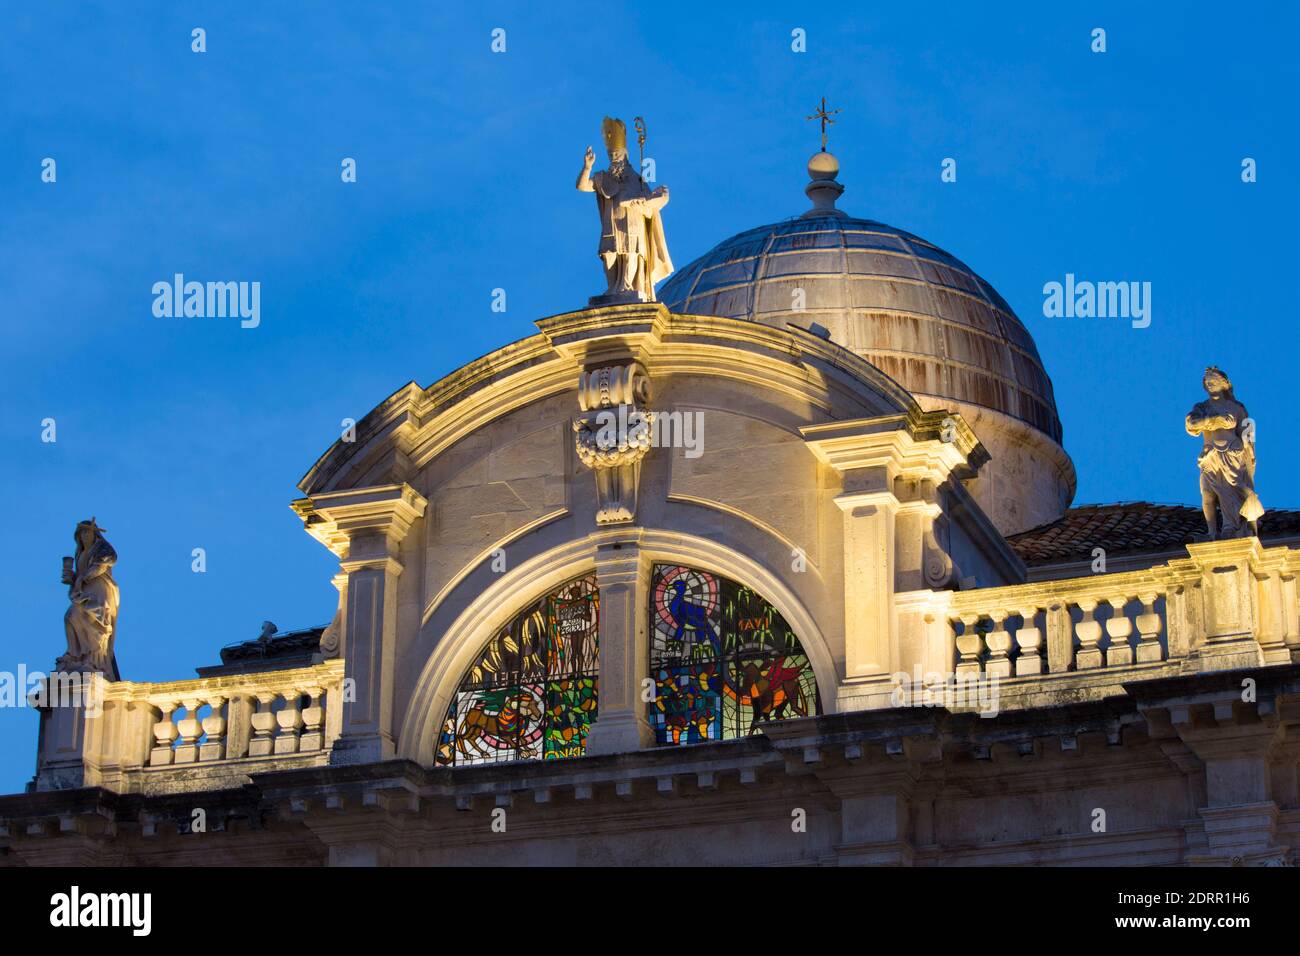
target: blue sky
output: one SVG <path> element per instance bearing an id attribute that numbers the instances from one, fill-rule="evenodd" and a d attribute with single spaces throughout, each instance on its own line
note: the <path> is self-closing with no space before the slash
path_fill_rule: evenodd
<path id="1" fill-rule="evenodd" d="M 1195 442 L 1181 430 L 1205 364 L 1222 364 L 1258 424 L 1259 492 L 1268 507 L 1300 507 L 1300 493 L 1283 478 L 1300 465 L 1300 451 L 1287 439 L 1294 374 L 1293 242 L 1297 15 L 1293 7 L 1136 4 L 747 4 L 721 11 L 696 3 L 567 5 L 561 18 L 550 4 L 231 4 L 10 2 L 0 16 L 0 282 L 4 334 L 0 428 L 10 559 L 0 580 L 0 670 L 46 668 L 63 649 L 61 564 L 77 520 L 95 514 L 117 550 L 123 599 L 116 652 L 127 678 L 182 678 L 270 618 L 285 629 L 329 620 L 336 563 L 288 510 L 298 479 L 340 431 L 409 379 L 426 385 L 481 354 L 533 332 L 536 318 L 580 307 L 600 288 L 591 200 L 572 191 L 585 145 L 598 147 L 601 116 L 646 116 L 659 179 L 673 194 L 664 225 L 679 267 L 739 230 L 802 212 L 805 163 L 819 142 L 807 115 L 822 95 L 842 111 L 831 138 L 847 189 L 841 208 L 913 231 L 961 257 L 999 289 L 1029 326 L 1055 385 L 1068 450 L 1079 468 L 1078 503 L 1132 499 L 1196 503 Z M 261 326 L 242 330 L 236 320 L 154 318 L 151 286 L 174 275 L 261 282 Z M 1042 285 L 1065 276 L 1152 282 L 1153 324 L 1042 317 Z M 20 790 L 34 770 L 37 719 L 29 709 L 0 709 L 0 793 Z M 357 159 L 358 182 L 340 182 L 341 158 Z M 940 182 L 942 158 L 958 160 L 958 182 Z M 1258 161 L 1258 183 L 1241 183 L 1242 158 Z M 1090 52 L 1092 28 L 1107 29 L 1107 53 Z M 208 572 L 191 573 L 192 548 L 206 548 Z M 41 419 L 57 420 L 57 443 L 41 442 Z M 207 30 L 207 53 L 191 52 L 192 28 Z M 807 30 L 807 53 L 791 52 L 792 29 Z M 57 183 L 41 182 L 43 158 L 57 160 Z M 491 311 L 492 289 L 506 288 L 508 311 Z M 506 53 L 490 52 L 495 27 L 506 29 Z"/>

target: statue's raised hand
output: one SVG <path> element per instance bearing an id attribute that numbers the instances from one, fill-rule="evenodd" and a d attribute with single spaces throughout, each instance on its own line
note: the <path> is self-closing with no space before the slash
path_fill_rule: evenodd
<path id="1" fill-rule="evenodd" d="M 590 170 L 594 164 L 595 156 L 594 150 L 590 145 L 586 149 L 584 157 L 584 168 Z"/>

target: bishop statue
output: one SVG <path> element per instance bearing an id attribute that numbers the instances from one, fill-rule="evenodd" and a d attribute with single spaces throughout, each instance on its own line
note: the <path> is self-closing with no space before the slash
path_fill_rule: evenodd
<path id="1" fill-rule="evenodd" d="M 576 185 L 578 191 L 595 192 L 601 224 L 601 235 L 598 252 L 606 274 L 607 288 L 605 294 L 592 298 L 593 305 L 646 301 L 655 301 L 654 284 L 669 275 L 673 269 L 666 244 L 660 211 L 669 201 L 668 189 L 662 186 L 651 190 L 628 160 L 626 126 L 621 120 L 605 117 L 603 124 L 603 135 L 609 162 L 608 169 L 593 173 L 594 151 L 588 146 Z"/>

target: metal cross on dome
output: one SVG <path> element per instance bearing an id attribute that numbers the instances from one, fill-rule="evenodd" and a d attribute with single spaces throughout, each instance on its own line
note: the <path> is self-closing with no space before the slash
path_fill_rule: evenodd
<path id="1" fill-rule="evenodd" d="M 819 119 L 821 127 L 821 151 L 825 153 L 827 144 L 827 127 L 835 122 L 830 116 L 840 113 L 840 109 L 833 109 L 828 111 L 826 107 L 825 97 L 822 96 L 819 108 L 811 115 L 806 117 L 807 120 Z"/>

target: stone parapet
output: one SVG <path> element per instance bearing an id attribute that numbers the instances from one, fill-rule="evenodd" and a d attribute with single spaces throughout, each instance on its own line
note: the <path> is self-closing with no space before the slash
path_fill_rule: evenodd
<path id="1" fill-rule="evenodd" d="M 898 596 L 899 609 L 921 622 L 928 616 L 932 627 L 915 622 L 912 635 L 926 653 L 917 655 L 917 673 L 929 668 L 934 679 L 998 681 L 1002 707 L 1036 706 L 1063 700 L 1095 699 L 1120 692 L 1123 684 L 1190 673 L 1224 671 L 1270 664 L 1288 664 L 1300 657 L 1300 616 L 1297 611 L 1295 571 L 1300 567 L 1300 550 L 1262 547 L 1256 538 L 1188 545 L 1188 556 L 1149 569 L 958 592 L 919 592 Z"/>
<path id="2" fill-rule="evenodd" d="M 466 864 L 674 865 L 799 864 L 806 865 L 1287 864 L 1300 837 L 1294 787 L 1300 666 L 1277 666 L 1237 672 L 1200 673 L 1130 686 L 1130 694 L 1105 700 L 1006 711 L 990 717 L 933 707 L 826 715 L 769 723 L 755 736 L 696 747 L 669 747 L 559 761 L 516 762 L 458 768 L 430 768 L 405 759 L 362 765 L 318 764 L 251 772 L 245 785 L 203 794 L 115 794 L 97 787 L 0 798 L 0 865 L 112 861 L 139 865 L 155 858 L 211 864 L 449 865 Z M 1229 700 L 1243 676 L 1255 682 L 1255 701 Z M 190 818 L 195 805 L 206 808 L 206 830 L 196 833 Z"/>
<path id="3" fill-rule="evenodd" d="M 41 747 L 33 790 L 44 791 L 96 786 L 122 793 L 198 792 L 242 785 L 254 771 L 326 762 L 340 731 L 343 701 L 344 661 L 336 659 L 306 667 L 164 682 L 100 681 L 97 706 L 46 706 L 42 711 Z"/>

